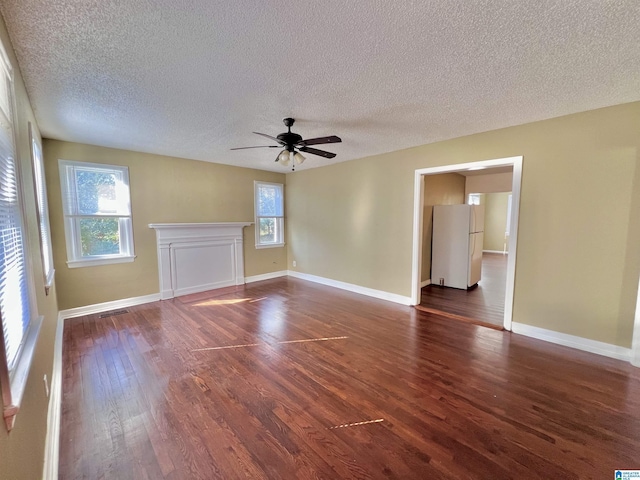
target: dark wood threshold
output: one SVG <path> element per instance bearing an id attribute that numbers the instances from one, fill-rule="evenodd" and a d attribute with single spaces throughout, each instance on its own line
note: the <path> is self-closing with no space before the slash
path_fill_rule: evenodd
<path id="1" fill-rule="evenodd" d="M 455 314 L 432 308 L 426 307 L 422 305 L 415 305 L 414 308 L 421 311 L 456 320 L 485 327 L 500 331 L 504 330 L 503 326 L 497 325 L 479 320 L 474 318 L 464 316 Z"/>

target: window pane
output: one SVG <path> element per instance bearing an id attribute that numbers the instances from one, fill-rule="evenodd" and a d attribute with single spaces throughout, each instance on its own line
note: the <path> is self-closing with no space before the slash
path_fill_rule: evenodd
<path id="1" fill-rule="evenodd" d="M 260 185 L 258 189 L 258 216 L 283 216 L 283 209 L 282 192 L 280 186 L 274 185 Z"/>
<path id="2" fill-rule="evenodd" d="M 117 255 L 121 254 L 120 247 L 119 219 L 115 218 L 92 218 L 90 219 L 80 219 L 81 252 L 82 257 L 104 255 Z"/>
<path id="3" fill-rule="evenodd" d="M 31 139 L 32 151 L 32 160 L 34 171 L 35 188 L 40 236 L 40 243 L 42 251 L 43 270 L 46 287 L 50 286 L 53 278 L 53 261 L 49 219 L 44 170 L 42 152 L 39 141 L 34 132 L 34 127 L 29 122 L 29 130 Z"/>
<path id="4" fill-rule="evenodd" d="M 2 215 L 2 222 L 0 222 L 0 308 L 5 346 L 6 359 L 9 371 L 13 370 L 22 341 L 30 320 L 30 308 L 27 287 L 24 252 L 22 246 L 23 239 L 19 224 L 19 211 L 12 214 Z M 5 213 L 9 210 L 5 205 L 1 205 L 0 209 Z"/>
<path id="5" fill-rule="evenodd" d="M 276 243 L 277 241 L 277 223 L 275 218 L 259 218 L 259 244 Z"/>
<path id="6" fill-rule="evenodd" d="M 76 169 L 76 181 L 78 200 L 78 210 L 80 214 L 113 214 L 118 212 L 117 192 L 116 188 L 118 181 L 115 173 L 99 172 L 81 169 Z"/>

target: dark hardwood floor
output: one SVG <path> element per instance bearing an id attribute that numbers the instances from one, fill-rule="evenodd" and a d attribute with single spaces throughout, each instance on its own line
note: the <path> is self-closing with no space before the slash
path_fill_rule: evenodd
<path id="1" fill-rule="evenodd" d="M 321 479 L 355 478 L 438 479 L 609 479 L 615 469 L 640 468 L 640 370 L 626 363 L 500 331 L 450 320 L 406 307 L 287 277 L 128 308 L 128 312 L 102 318 L 94 314 L 65 321 L 64 360 L 60 458 L 60 479 Z"/>
<path id="2" fill-rule="evenodd" d="M 420 305 L 430 311 L 440 311 L 456 316 L 474 320 L 501 328 L 504 323 L 504 313 L 506 278 L 507 262 L 507 255 L 484 252 L 482 262 L 482 277 L 476 288 L 466 290 L 430 285 L 423 287 Z"/>

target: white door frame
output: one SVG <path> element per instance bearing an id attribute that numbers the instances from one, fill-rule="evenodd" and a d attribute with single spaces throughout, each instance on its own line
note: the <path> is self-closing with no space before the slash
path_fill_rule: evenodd
<path id="1" fill-rule="evenodd" d="M 637 301 L 635 310 L 634 325 L 632 341 L 632 346 L 630 354 L 630 363 L 636 367 L 640 367 L 640 283 L 639 281 Z"/>
<path id="2" fill-rule="evenodd" d="M 510 331 L 512 327 L 513 303 L 518 226 L 523 156 L 512 157 L 419 169 L 415 171 L 414 186 L 413 250 L 412 255 L 412 290 L 411 305 L 419 305 L 421 290 L 420 281 L 422 254 L 423 211 L 424 193 L 424 187 L 423 176 L 428 175 L 459 172 L 471 169 L 513 166 L 512 195 L 512 204 L 509 240 L 509 251 L 507 267 L 505 305 L 504 318 L 504 328 Z"/>

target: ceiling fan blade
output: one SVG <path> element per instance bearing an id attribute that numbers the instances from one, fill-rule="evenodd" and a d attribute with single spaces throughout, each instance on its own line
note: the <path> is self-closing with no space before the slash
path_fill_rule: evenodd
<path id="1" fill-rule="evenodd" d="M 269 145 L 267 146 L 257 146 L 239 147 L 232 148 L 229 150 L 240 150 L 244 149 L 261 148 L 280 148 L 280 146 L 276 145 Z"/>
<path id="2" fill-rule="evenodd" d="M 327 158 L 334 158 L 337 154 L 333 153 L 313 148 L 309 148 L 304 146 L 297 148 L 301 151 L 312 154 L 320 156 Z"/>
<path id="3" fill-rule="evenodd" d="M 342 141 L 341 138 L 334 135 L 330 136 L 310 139 L 302 140 L 297 143 L 297 145 L 303 146 L 323 144 L 334 143 L 339 143 Z"/>
<path id="4" fill-rule="evenodd" d="M 275 137 L 262 133 L 257 132 L 253 132 L 251 133 L 257 134 L 275 141 L 281 145 L 285 145 L 285 142 Z"/>

